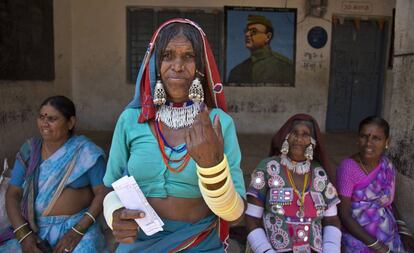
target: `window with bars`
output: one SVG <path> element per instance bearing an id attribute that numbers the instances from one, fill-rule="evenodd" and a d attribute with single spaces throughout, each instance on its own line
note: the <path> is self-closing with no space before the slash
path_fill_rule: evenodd
<path id="1" fill-rule="evenodd" d="M 127 7 L 127 78 L 128 82 L 135 83 L 137 74 L 149 42 L 153 33 L 158 26 L 169 19 L 178 17 L 191 19 L 192 20 L 200 25 L 206 34 L 213 51 L 216 61 L 220 71 L 221 72 L 223 64 L 223 30 L 223 15 L 221 11 L 187 10 L 161 10 L 132 7 Z"/>

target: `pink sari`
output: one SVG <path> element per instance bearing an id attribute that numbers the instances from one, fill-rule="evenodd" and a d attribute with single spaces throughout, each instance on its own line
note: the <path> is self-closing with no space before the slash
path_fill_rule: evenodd
<path id="1" fill-rule="evenodd" d="M 395 180 L 396 174 L 392 164 L 384 155 L 380 160 L 380 164 L 360 182 L 355 185 L 351 198 L 352 202 L 352 217 L 371 235 L 384 243 L 394 252 L 405 252 L 399 235 L 397 225 L 393 214 L 391 205 L 394 199 L 395 187 Z M 373 252 L 365 246 L 365 244 L 348 233 L 344 231 L 342 242 L 345 252 L 355 252 L 368 253 Z"/>

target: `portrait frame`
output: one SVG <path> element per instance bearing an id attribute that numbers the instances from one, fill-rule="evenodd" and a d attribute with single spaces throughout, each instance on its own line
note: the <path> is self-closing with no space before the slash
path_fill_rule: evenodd
<path id="1" fill-rule="evenodd" d="M 226 86 L 247 87 L 265 86 L 276 87 L 294 87 L 295 83 L 296 63 L 296 38 L 297 8 L 291 8 L 246 7 L 231 6 L 224 6 L 225 14 L 225 43 L 224 82 Z M 258 16 L 271 23 L 273 30 L 272 37 L 268 45 L 269 49 L 264 49 L 250 46 L 252 42 L 251 35 L 251 29 L 247 29 L 247 23 L 251 28 L 251 23 L 255 21 L 253 18 Z"/>

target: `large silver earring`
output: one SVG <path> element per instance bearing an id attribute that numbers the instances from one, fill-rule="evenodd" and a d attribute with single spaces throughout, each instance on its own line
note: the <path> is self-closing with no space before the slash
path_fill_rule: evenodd
<path id="1" fill-rule="evenodd" d="M 280 152 L 285 155 L 287 155 L 289 151 L 289 145 L 288 140 L 289 134 L 288 134 L 285 139 L 282 145 Z"/>
<path id="2" fill-rule="evenodd" d="M 310 145 L 306 147 L 305 152 L 305 157 L 309 160 L 313 160 L 313 146 L 311 143 Z"/>
<path id="3" fill-rule="evenodd" d="M 189 89 L 189 96 L 188 94 L 189 99 L 196 103 L 200 103 L 204 101 L 204 94 L 202 85 L 198 77 L 196 77 L 193 81 Z"/>
<path id="4" fill-rule="evenodd" d="M 316 145 L 316 141 L 312 138 L 311 139 L 311 144 L 307 147 L 306 147 L 304 156 L 309 160 L 313 160 L 313 152 L 314 154 L 313 150 L 315 145 Z"/>
<path id="5" fill-rule="evenodd" d="M 163 85 L 160 79 L 158 79 L 155 86 L 154 95 L 153 103 L 156 105 L 160 105 L 158 106 L 165 104 L 166 100 L 166 93 L 164 89 Z"/>

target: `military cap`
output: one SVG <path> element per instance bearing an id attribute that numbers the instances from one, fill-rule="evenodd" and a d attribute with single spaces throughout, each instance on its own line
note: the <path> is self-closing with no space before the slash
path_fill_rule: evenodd
<path id="1" fill-rule="evenodd" d="M 273 28 L 272 24 L 270 20 L 263 16 L 257 15 L 248 15 L 247 20 L 247 26 L 254 24 L 260 24 L 264 25 L 269 28 Z"/>

